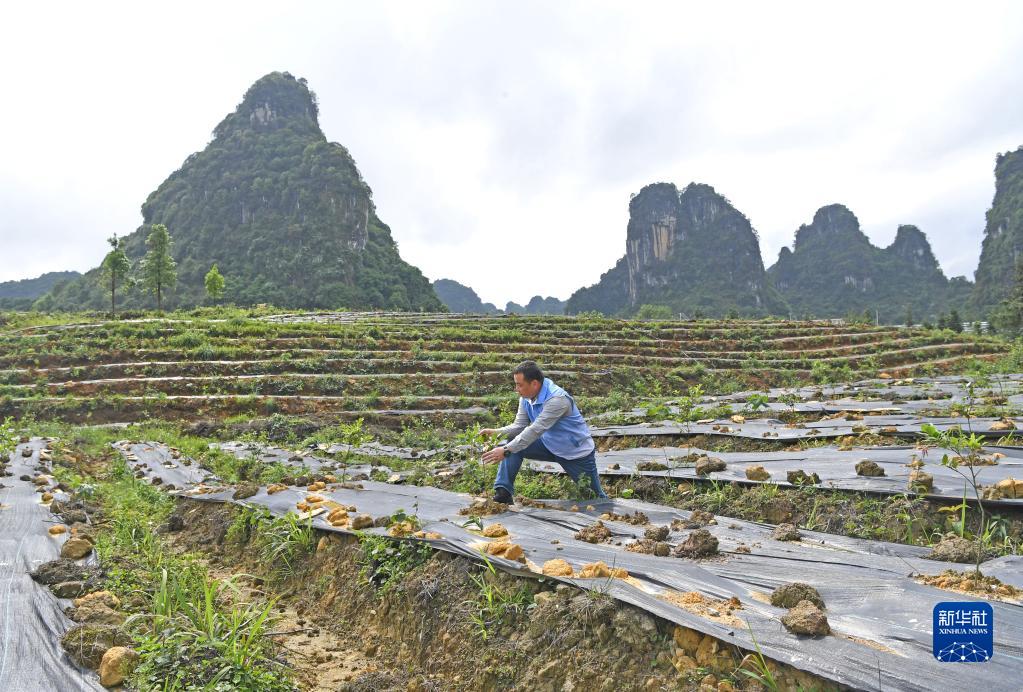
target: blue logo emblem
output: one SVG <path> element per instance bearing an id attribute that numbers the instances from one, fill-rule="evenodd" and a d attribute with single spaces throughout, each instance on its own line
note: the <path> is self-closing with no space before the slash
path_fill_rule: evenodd
<path id="1" fill-rule="evenodd" d="M 933 654 L 939 662 L 987 662 L 993 654 L 993 609 L 989 603 L 977 602 L 941 602 L 933 607 Z"/>

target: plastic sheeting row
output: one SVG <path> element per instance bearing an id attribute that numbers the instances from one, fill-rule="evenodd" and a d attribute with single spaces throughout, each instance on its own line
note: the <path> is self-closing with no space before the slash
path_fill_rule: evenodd
<path id="1" fill-rule="evenodd" d="M 958 428 L 987 437 L 1004 437 L 1023 425 L 1023 418 L 1009 419 L 1013 427 L 1005 428 L 1006 422 L 998 418 L 935 417 L 931 418 L 906 415 L 863 415 L 861 419 L 850 421 L 843 418 L 804 423 L 788 424 L 773 418 L 751 419 L 738 423 L 728 420 L 685 423 L 668 420 L 658 422 L 596 427 L 590 427 L 593 437 L 716 435 L 754 439 L 792 440 L 834 438 L 870 432 L 909 437 L 920 436 L 924 424 L 932 424 L 939 430 Z"/>
<path id="2" fill-rule="evenodd" d="M 68 657 L 60 645 L 60 637 L 73 624 L 62 611 L 71 601 L 55 598 L 50 590 L 35 583 L 28 575 L 41 564 L 57 558 L 67 534 L 55 538 L 47 533 L 53 518 L 32 481 L 21 480 L 21 476 L 37 477 L 45 467 L 41 465 L 39 453 L 46 441 L 35 439 L 18 446 L 7 464 L 8 475 L 0 489 L 0 595 L 0 690 L 103 690 L 95 674 L 80 668 Z M 21 456 L 25 449 L 32 450 L 29 457 Z"/>
<path id="3" fill-rule="evenodd" d="M 771 526 L 721 517 L 707 528 L 720 540 L 720 555 L 700 561 L 627 552 L 623 545 L 643 535 L 644 526 L 604 519 L 612 534 L 611 544 L 591 544 L 573 539 L 576 532 L 610 511 L 621 515 L 643 511 L 654 525 L 690 520 L 690 513 L 645 503 L 607 500 L 576 508 L 565 502 L 548 502 L 546 507 L 513 507 L 484 521 L 501 523 L 526 554 L 523 563 L 489 555 L 489 562 L 510 572 L 537 577 L 545 561 L 561 557 L 578 570 L 581 565 L 599 561 L 627 571 L 629 578 L 594 579 L 558 578 L 588 589 L 597 589 L 666 619 L 752 651 L 755 637 L 764 655 L 854 688 L 867 689 L 927 690 L 983 686 L 988 689 L 1016 689 L 1023 648 L 1023 607 L 995 601 L 995 657 L 981 665 L 950 665 L 937 662 L 931 654 L 931 612 L 936 603 L 948 600 L 979 600 L 925 586 L 906 575 L 913 573 L 936 574 L 954 565 L 923 559 L 927 549 L 805 532 L 802 541 L 784 543 L 771 539 Z M 402 511 L 415 513 L 425 530 L 441 537 L 428 540 L 435 548 L 482 561 L 487 539 L 464 523 L 458 511 L 470 505 L 472 497 L 429 487 L 403 486 L 365 481 L 358 487 L 330 486 L 316 494 L 378 517 Z M 824 599 L 833 634 L 813 639 L 788 633 L 778 622 L 784 611 L 764 601 L 775 587 L 798 579 L 817 588 Z M 123 442 L 118 445 L 137 470 L 166 484 L 200 480 L 201 472 L 174 459 L 159 444 Z M 268 508 L 276 516 L 292 512 L 308 493 L 306 488 L 290 488 L 270 494 L 262 487 L 257 494 L 237 503 Z M 681 596 L 695 593 L 713 602 L 736 597 L 742 604 L 735 616 L 711 617 L 706 611 L 694 612 Z M 1008 583 L 1023 585 L 1023 571 L 1018 557 L 986 561 L 984 570 Z M 232 487 L 196 486 L 175 493 L 201 501 L 232 502 Z M 349 532 L 329 524 L 321 514 L 311 519 L 319 530 Z M 669 540 L 676 543 L 687 533 L 673 530 Z"/>
<path id="4" fill-rule="evenodd" d="M 910 446 L 853 448 L 813 447 L 798 451 L 758 452 L 715 452 L 693 447 L 673 447 L 635 448 L 597 453 L 597 468 L 601 476 L 644 476 L 794 486 L 787 479 L 788 473 L 802 470 L 806 475 L 817 474 L 821 483 L 816 487 L 897 495 L 918 495 L 948 499 L 974 499 L 973 490 L 962 475 L 940 463 L 943 454 L 954 454 L 951 450 L 931 449 L 924 455 L 919 448 Z M 1002 480 L 1008 486 L 1002 497 L 990 496 L 984 504 L 1023 506 L 1023 448 L 989 446 L 984 448 L 981 459 L 995 464 L 977 466 L 977 481 L 984 486 L 994 486 Z M 917 467 L 933 477 L 933 489 L 929 492 L 916 492 L 909 489 L 909 473 Z M 726 469 L 698 476 L 693 459 L 701 455 L 713 457 L 726 462 Z M 529 460 L 528 467 L 535 471 L 551 473 L 564 473 L 558 464 Z M 856 466 L 863 461 L 872 461 L 884 472 L 883 476 L 859 475 Z M 752 480 L 746 476 L 746 467 L 761 466 L 771 475 L 768 479 Z"/>

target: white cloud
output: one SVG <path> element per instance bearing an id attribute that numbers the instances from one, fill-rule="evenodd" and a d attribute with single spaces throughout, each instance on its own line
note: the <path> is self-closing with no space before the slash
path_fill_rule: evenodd
<path id="1" fill-rule="evenodd" d="M 250 83 L 272 69 L 305 76 L 321 100 L 321 123 L 328 137 L 347 145 L 372 188 L 381 218 L 390 225 L 404 257 L 432 278 L 455 277 L 498 305 L 538 294 L 564 296 L 594 281 L 623 253 L 628 196 L 652 181 L 709 182 L 748 215 L 760 233 L 766 265 L 820 205 L 841 201 L 852 209 L 876 244 L 890 243 L 898 223 L 916 223 L 928 234 L 947 273 L 972 275 L 979 253 L 984 214 L 993 193 L 994 156 L 1023 144 L 1023 7 L 1017 3 L 953 4 L 913 2 L 844 6 L 815 3 L 508 3 L 460 2 L 176 4 L 156 11 L 136 4 L 89 6 L 71 3 L 10 9 L 0 39 L 0 56 L 12 69 L 0 118 L 4 154 L 0 172 L 0 280 L 98 264 L 108 235 L 135 230 L 144 198 L 192 152 L 204 147 L 212 128 L 235 106 Z"/>

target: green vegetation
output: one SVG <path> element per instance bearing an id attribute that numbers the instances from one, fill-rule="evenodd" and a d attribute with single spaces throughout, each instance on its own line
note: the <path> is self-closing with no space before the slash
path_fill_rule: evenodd
<path id="1" fill-rule="evenodd" d="M 76 271 L 60 271 L 58 272 L 47 272 L 37 278 L 0 282 L 0 310 L 30 310 L 35 301 L 61 283 L 80 277 L 80 273 Z"/>
<path id="2" fill-rule="evenodd" d="M 952 450 L 953 454 L 942 454 L 941 465 L 954 471 L 964 479 L 972 490 L 977 504 L 978 528 L 975 534 L 977 544 L 975 550 L 975 575 L 981 576 L 980 565 L 986 553 L 985 539 L 987 535 L 985 529 L 987 525 L 981 487 L 978 477 L 980 456 L 984 441 L 982 437 L 956 429 L 940 431 L 932 424 L 925 424 L 922 429 L 928 443 L 936 447 Z M 966 504 L 964 499 L 962 506 L 961 535 L 965 532 L 966 518 Z"/>
<path id="3" fill-rule="evenodd" d="M 485 567 L 475 574 L 471 574 L 470 578 L 478 592 L 477 598 L 465 604 L 470 608 L 470 618 L 481 640 L 485 642 L 493 631 L 510 622 L 518 615 L 525 612 L 532 603 L 532 593 L 525 583 L 518 583 L 516 588 L 503 587 L 492 578 L 498 573 L 489 561 L 485 561 Z"/>
<path id="4" fill-rule="evenodd" d="M 154 224 L 146 240 L 146 245 L 150 248 L 140 262 L 141 284 L 143 288 L 155 295 L 157 312 L 162 312 L 162 297 L 164 292 L 173 288 L 177 280 L 176 264 L 171 254 L 171 248 L 172 242 L 166 226 L 162 224 Z"/>
<path id="5" fill-rule="evenodd" d="M 941 271 L 925 235 L 916 226 L 900 226 L 892 245 L 884 249 L 874 246 L 860 228 L 859 221 L 851 211 L 842 205 L 829 205 L 817 211 L 811 224 L 802 226 L 796 232 L 793 249 L 783 248 L 776 264 L 768 270 L 768 275 L 791 306 L 793 314 L 823 317 L 841 317 L 864 314 L 871 324 L 876 317 L 883 323 L 893 324 L 902 321 L 908 312 L 920 319 L 934 319 L 951 307 L 962 307 L 968 300 L 971 286 L 963 279 L 948 280 Z"/>
<path id="6" fill-rule="evenodd" d="M 216 580 L 210 577 L 204 565 L 192 556 L 168 551 L 155 529 L 171 512 L 175 503 L 167 494 L 135 479 L 122 462 L 117 462 L 108 478 L 99 481 L 94 493 L 110 523 L 97 537 L 96 551 L 107 572 L 106 587 L 136 607 L 126 626 L 142 659 L 130 682 L 139 690 L 216 690 L 241 689 L 270 692 L 293 690 L 287 670 L 275 661 L 273 642 L 266 637 L 273 601 L 238 603 L 232 579 Z M 91 447 L 95 450 L 102 437 L 92 436 Z"/>
<path id="7" fill-rule="evenodd" d="M 116 290 L 119 283 L 123 284 L 128 280 L 131 268 L 131 264 L 123 249 L 123 239 L 119 239 L 116 234 L 107 240 L 112 249 L 104 258 L 100 268 L 101 279 L 105 286 L 109 287 L 110 294 L 111 316 L 116 316 Z"/>
<path id="8" fill-rule="evenodd" d="M 981 315 L 993 310 L 1004 300 L 1014 298 L 1014 278 L 1019 247 L 1023 244 L 1023 145 L 1017 150 L 1000 155 L 996 158 L 995 175 L 995 194 L 991 207 L 988 211 L 981 254 L 976 274 L 976 287 L 973 297 L 973 305 Z"/>
<path id="9" fill-rule="evenodd" d="M 215 302 L 220 300 L 224 294 L 225 286 L 225 278 L 219 273 L 218 265 L 214 263 L 204 279 L 204 284 L 206 291 L 208 297 Z"/>
<path id="10" fill-rule="evenodd" d="M 748 219 L 710 186 L 693 182 L 680 191 L 671 183 L 656 183 L 645 187 L 631 199 L 629 206 L 628 253 L 593 286 L 576 291 L 567 301 L 565 308 L 567 315 L 595 311 L 609 315 L 635 315 L 646 306 L 644 314 L 652 318 L 669 318 L 678 314 L 723 316 L 730 313 L 752 316 L 789 313 L 785 303 L 767 279 L 756 234 Z"/>
<path id="11" fill-rule="evenodd" d="M 428 561 L 432 556 L 434 551 L 430 546 L 419 541 L 397 540 L 365 533 L 359 535 L 361 550 L 362 576 L 373 585 L 379 594 L 385 593 L 403 580 L 411 572 Z"/>
<path id="12" fill-rule="evenodd" d="M 179 278 L 177 291 L 163 302 L 170 308 L 203 304 L 205 297 L 204 277 L 213 261 L 229 279 L 223 298 L 238 305 L 269 303 L 284 307 L 383 308 L 406 310 L 443 310 L 422 272 L 402 261 L 388 228 L 377 216 L 369 188 L 345 147 L 328 141 L 320 129 L 316 99 L 303 80 L 277 71 L 261 78 L 248 89 L 240 105 L 215 128 L 213 139 L 203 151 L 193 154 L 144 201 L 142 227 L 125 238 L 124 251 L 131 260 L 140 259 L 146 250 L 144 234 L 155 224 L 170 228 L 175 238 L 173 257 Z M 82 279 L 73 280 L 40 299 L 36 306 L 43 310 L 96 309 L 106 303 L 91 271 Z M 124 302 L 132 309 L 154 305 L 146 295 L 132 293 Z"/>

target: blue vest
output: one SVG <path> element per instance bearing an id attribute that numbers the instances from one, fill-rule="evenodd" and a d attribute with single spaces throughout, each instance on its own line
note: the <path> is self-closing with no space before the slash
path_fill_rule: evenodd
<path id="1" fill-rule="evenodd" d="M 531 423 L 539 416 L 546 401 L 555 396 L 566 396 L 571 404 L 570 412 L 562 417 L 550 428 L 541 435 L 540 439 L 550 452 L 559 457 L 570 460 L 582 458 L 591 453 L 595 448 L 589 428 L 578 409 L 573 398 L 563 389 L 552 382 L 549 378 L 545 378 L 541 389 L 534 403 L 525 398 L 521 399 Z"/>

